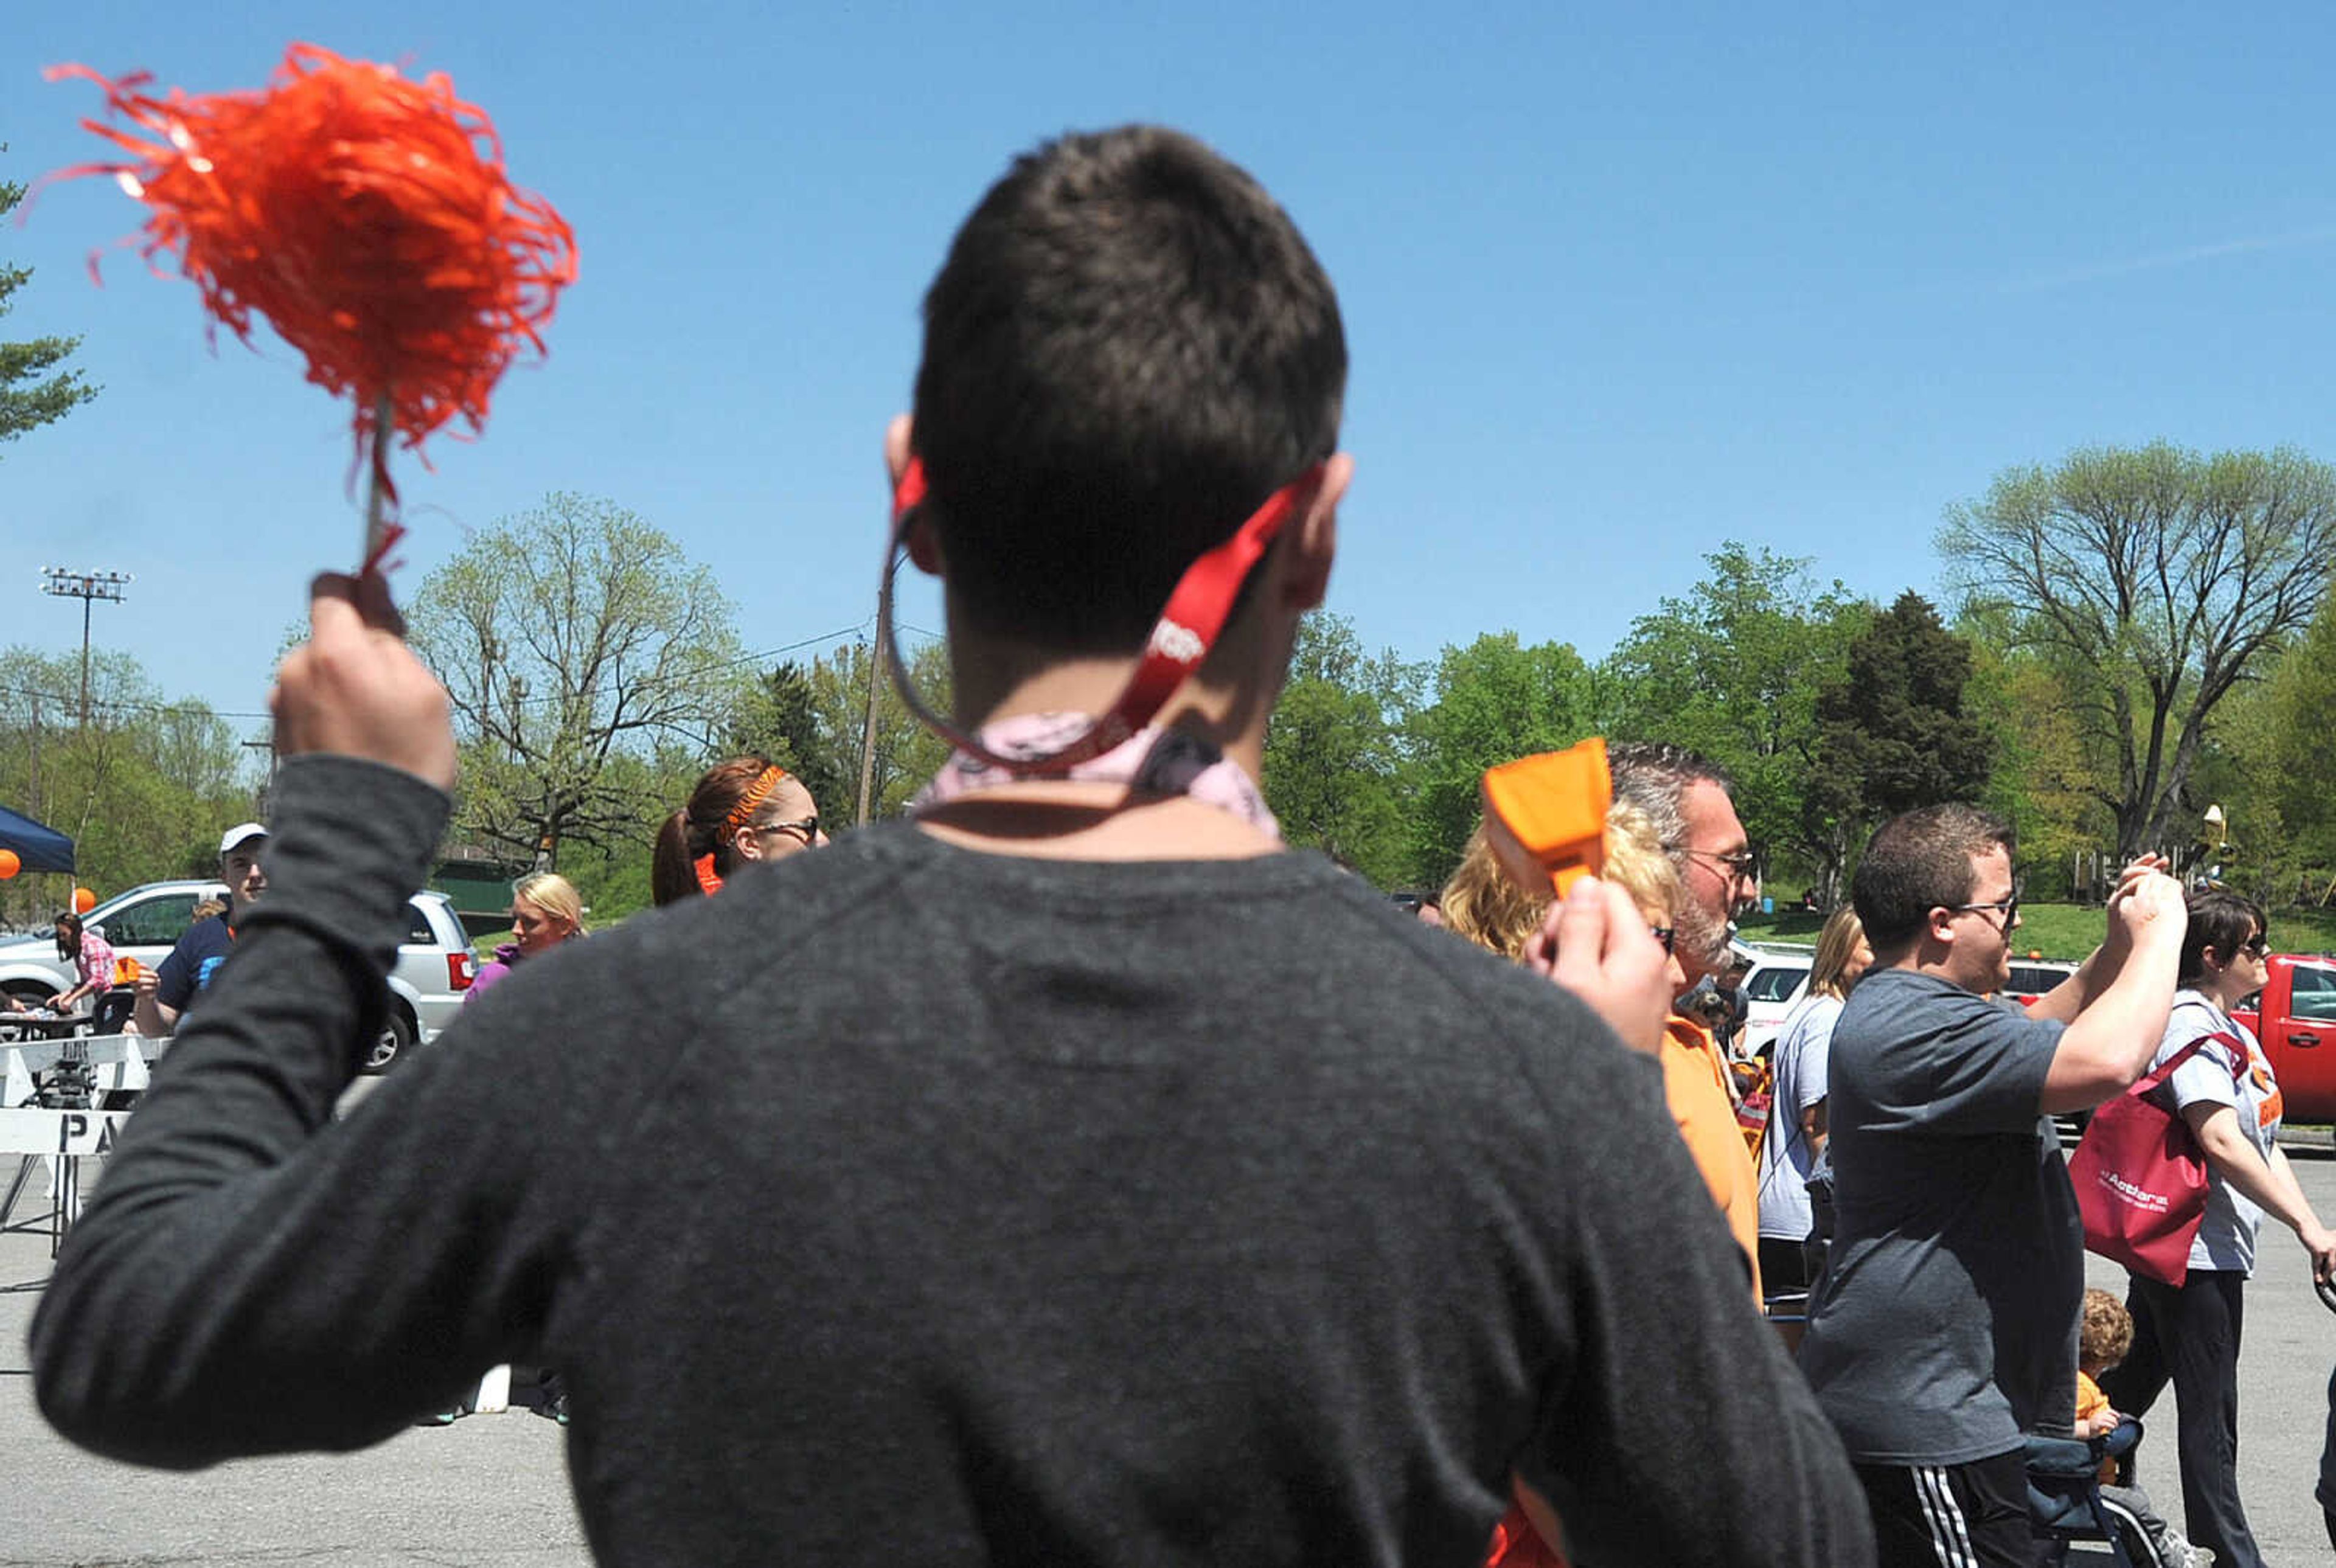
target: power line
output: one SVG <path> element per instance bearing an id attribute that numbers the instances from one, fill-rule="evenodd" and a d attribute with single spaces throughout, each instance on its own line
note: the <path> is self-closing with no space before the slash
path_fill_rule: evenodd
<path id="1" fill-rule="evenodd" d="M 755 664 L 856 632 L 864 631 L 871 622 L 865 618 L 861 622 L 785 645 L 704 665 L 663 677 L 644 677 L 631 684 L 631 690 L 688 684 L 713 673 Z M 618 689 L 614 683 L 575 693 L 560 693 L 518 699 L 519 706 L 557 703 L 581 696 L 597 696 Z"/>
<path id="2" fill-rule="evenodd" d="M 865 618 L 860 622 L 779 646 L 704 665 L 663 677 L 643 677 L 634 687 L 686 684 L 716 672 L 763 662 L 866 630 L 871 621 Z M 273 716 L 265 711 L 223 710 L 212 708 L 197 697 L 166 701 L 130 698 L 93 698 L 89 705 L 92 710 L 141 711 L 209 716 L 223 719 L 269 719 Z M 2 694 L 71 705 L 75 700 L 71 694 L 55 693 L 25 687 L 0 686 Z M 520 699 L 523 706 L 569 700 L 570 696 L 600 696 L 616 689 L 613 684 L 576 694 L 560 694 Z M 928 637 L 936 635 L 908 628 Z"/>

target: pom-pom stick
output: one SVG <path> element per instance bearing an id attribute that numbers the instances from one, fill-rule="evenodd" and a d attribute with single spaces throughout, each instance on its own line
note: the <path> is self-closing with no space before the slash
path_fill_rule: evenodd
<path id="1" fill-rule="evenodd" d="M 522 348 L 543 354 L 540 329 L 553 317 L 558 293 L 578 276 L 573 234 L 550 204 L 510 183 L 493 125 L 439 73 L 411 83 L 388 65 L 350 61 L 313 44 L 295 44 L 265 91 L 196 96 L 176 90 L 158 98 L 144 72 L 109 80 L 79 64 L 50 68 L 49 78 L 86 78 L 104 91 L 107 109 L 145 135 L 91 119 L 83 124 L 132 157 L 69 169 L 52 178 L 107 173 L 150 209 L 141 251 L 158 273 L 165 254 L 200 287 L 207 311 L 248 345 L 255 310 L 307 358 L 308 380 L 353 400 L 357 459 L 369 464 L 365 567 L 376 568 L 401 532 L 384 443 L 396 439 L 419 456 L 423 440 L 459 416 L 472 434 L 483 428 L 494 384 Z"/>
<path id="2" fill-rule="evenodd" d="M 386 387 L 375 396 L 369 448 L 371 454 L 362 546 L 360 576 L 366 571 L 386 569 L 385 556 L 403 531 L 387 515 L 394 492 L 386 472 L 385 433 L 392 430 L 394 413 L 391 396 Z"/>

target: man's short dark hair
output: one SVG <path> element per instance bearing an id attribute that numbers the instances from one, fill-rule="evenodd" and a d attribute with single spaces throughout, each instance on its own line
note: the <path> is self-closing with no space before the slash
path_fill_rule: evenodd
<path id="1" fill-rule="evenodd" d="M 1969 902 L 1976 882 L 1975 859 L 2000 846 L 2010 857 L 2015 851 L 2015 832 L 2006 820 L 1971 805 L 1956 803 L 1920 808 L 1891 819 L 1872 835 L 1853 880 L 1853 901 L 1869 944 L 1877 950 L 1902 951 L 1922 930 L 1932 908 L 1955 908 Z"/>
<path id="2" fill-rule="evenodd" d="M 2188 926 L 2182 947 L 2178 983 L 2188 987 L 2206 977 L 2204 952 L 2210 947 L 2225 965 L 2256 931 L 2268 932 L 2267 920 L 2262 905 L 2228 888 L 2209 888 L 2192 891 L 2187 898 Z"/>
<path id="3" fill-rule="evenodd" d="M 1677 860 L 1684 852 L 1687 832 L 1682 798 L 1695 783 L 1711 784 L 1733 798 L 1733 781 L 1721 766 L 1689 748 L 1669 743 L 1639 741 L 1611 744 L 1608 755 L 1616 796 L 1643 811 L 1653 823 L 1660 845 Z"/>
<path id="4" fill-rule="evenodd" d="M 953 602 L 978 628 L 1062 652 L 1131 651 L 1143 644 L 1178 578 L 1195 559 L 1231 535 L 1270 495 L 1335 451 L 1348 357 L 1332 284 L 1288 216 L 1252 178 L 1195 140 L 1163 128 L 1134 126 L 1057 139 L 1020 158 L 967 219 L 925 300 L 926 342 L 916 388 L 913 444 L 927 471 L 931 520 L 947 560 Z"/>

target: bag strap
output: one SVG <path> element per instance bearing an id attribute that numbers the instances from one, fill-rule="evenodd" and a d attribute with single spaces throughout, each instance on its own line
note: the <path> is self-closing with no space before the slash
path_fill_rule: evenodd
<path id="1" fill-rule="evenodd" d="M 2220 1031 L 2199 1037 L 2195 1045 L 2216 1044 L 2228 1047 L 2232 1059 L 2228 1066 L 2235 1086 L 2243 1083 L 2246 1070 L 2252 1064 L 2252 1053 L 2243 1039 L 2235 1034 L 2228 1031 Z"/>
<path id="2" fill-rule="evenodd" d="M 2136 1083 L 2127 1093 L 2131 1096 L 2141 1097 L 2156 1092 L 2191 1057 L 2195 1054 L 2206 1044 L 2218 1037 L 2203 1035 L 2192 1040 L 2164 1064 Z"/>

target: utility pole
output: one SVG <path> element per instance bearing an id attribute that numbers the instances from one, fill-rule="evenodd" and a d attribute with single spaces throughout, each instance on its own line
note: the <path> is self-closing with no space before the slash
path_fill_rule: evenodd
<path id="1" fill-rule="evenodd" d="M 80 598 L 84 607 L 81 669 L 80 725 L 85 730 L 90 718 L 90 671 L 91 610 L 94 601 L 122 602 L 126 585 L 134 579 L 131 575 L 118 572 L 74 571 L 56 566 L 43 568 L 44 591 L 54 596 Z"/>
<path id="2" fill-rule="evenodd" d="M 867 701 L 856 818 L 857 825 L 864 825 L 870 821 L 872 806 L 873 780 L 878 726 L 880 683 L 883 677 L 884 659 L 891 642 L 889 621 L 884 612 L 886 607 L 880 602 L 877 628 L 869 649 Z"/>
<path id="3" fill-rule="evenodd" d="M 31 694 L 30 762 L 28 788 L 30 813 L 36 821 L 42 820 L 40 776 L 40 760 L 42 732 L 41 694 L 36 691 Z"/>

